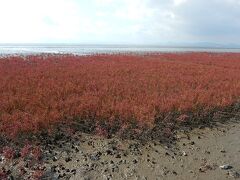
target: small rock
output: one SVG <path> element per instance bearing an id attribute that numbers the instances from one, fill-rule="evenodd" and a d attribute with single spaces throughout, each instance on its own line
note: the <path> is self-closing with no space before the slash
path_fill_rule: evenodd
<path id="1" fill-rule="evenodd" d="M 201 172 L 205 172 L 209 170 L 214 170 L 215 169 L 215 165 L 206 164 L 202 166 L 199 168 L 200 173 Z"/>
<path id="2" fill-rule="evenodd" d="M 29 162 L 26 162 L 24 166 L 25 168 L 29 168 Z"/>
<path id="3" fill-rule="evenodd" d="M 59 178 L 63 178 L 67 175 L 64 173 L 62 174 L 61 175 L 60 173 Z"/>
<path id="4" fill-rule="evenodd" d="M 233 167 L 227 164 L 225 165 L 219 166 L 221 169 L 226 170 L 234 168 Z"/>
<path id="5" fill-rule="evenodd" d="M 113 152 L 112 151 L 108 149 L 109 150 L 106 150 L 107 155 L 113 155 Z"/>
<path id="6" fill-rule="evenodd" d="M 137 164 L 138 162 L 135 158 L 133 161 L 134 164 Z"/>
<path id="7" fill-rule="evenodd" d="M 219 152 L 224 153 L 225 153 L 227 152 L 223 149 Z"/>
<path id="8" fill-rule="evenodd" d="M 109 171 L 109 169 L 107 168 L 102 171 L 105 172 L 105 173 Z"/>
<path id="9" fill-rule="evenodd" d="M 114 163 L 111 159 L 110 164 L 114 164 Z"/>
<path id="10" fill-rule="evenodd" d="M 117 165 L 113 165 L 115 166 L 112 166 L 112 172 L 119 172 L 119 167 Z"/>
<path id="11" fill-rule="evenodd" d="M 167 156 L 171 155 L 167 152 L 164 154 Z"/>
<path id="12" fill-rule="evenodd" d="M 182 154 L 183 156 L 187 156 L 187 154 L 184 150 Z"/>
<path id="13" fill-rule="evenodd" d="M 71 172 L 72 173 L 75 175 L 76 173 L 76 169 L 72 169 Z"/>
<path id="14" fill-rule="evenodd" d="M 116 158 L 121 158 L 121 156 L 122 155 L 118 154 L 117 153 Z"/>
<path id="15" fill-rule="evenodd" d="M 169 149 L 169 146 L 164 146 L 165 149 Z"/>
<path id="16" fill-rule="evenodd" d="M 58 159 L 55 155 L 52 159 L 53 161 L 57 161 Z"/>
<path id="17" fill-rule="evenodd" d="M 80 151 L 77 146 L 76 148 L 75 146 L 75 151 L 76 153 Z"/>
<path id="18" fill-rule="evenodd" d="M 205 154 L 210 154 L 210 151 L 205 151 Z"/>
<path id="19" fill-rule="evenodd" d="M 70 162 L 72 159 L 70 157 L 66 157 L 68 158 L 65 158 L 65 162 Z"/>
<path id="20" fill-rule="evenodd" d="M 6 159 L 5 158 L 4 156 L 0 156 L 0 162 L 2 162 Z"/>
<path id="21" fill-rule="evenodd" d="M 158 164 L 154 161 L 150 162 L 153 164 Z"/>

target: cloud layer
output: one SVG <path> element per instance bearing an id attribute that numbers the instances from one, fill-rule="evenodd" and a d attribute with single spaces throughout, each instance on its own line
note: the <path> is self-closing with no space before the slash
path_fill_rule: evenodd
<path id="1" fill-rule="evenodd" d="M 1 25 L 0 32 L 0 43 L 44 43 L 49 42 L 56 43 L 60 42 L 67 43 L 129 43 L 152 44 L 177 43 L 187 42 L 189 43 L 202 42 L 225 43 L 238 43 L 240 40 L 240 0 L 143 0 L 62 0 L 0 0 L 0 21 Z"/>

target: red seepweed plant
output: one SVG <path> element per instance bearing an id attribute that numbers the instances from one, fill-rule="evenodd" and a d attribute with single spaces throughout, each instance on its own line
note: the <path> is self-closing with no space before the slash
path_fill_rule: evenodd
<path id="1" fill-rule="evenodd" d="M 167 53 L 163 54 L 133 55 L 96 55 L 86 56 L 58 55 L 44 56 L 44 55 L 20 57 L 1 57 L 0 62 L 0 134 L 14 137 L 22 133 L 36 133 L 46 129 L 49 130 L 62 123 L 69 123 L 81 119 L 94 122 L 97 124 L 96 132 L 106 136 L 107 131 L 99 125 L 103 122 L 108 125 L 114 126 L 118 125 L 121 130 L 121 125 L 128 126 L 135 124 L 139 127 L 152 127 L 157 117 L 163 117 L 170 112 L 177 112 L 183 115 L 178 118 L 178 121 L 183 122 L 190 120 L 185 112 L 207 112 L 213 109 L 219 109 L 228 107 L 239 101 L 240 91 L 240 54 L 236 53 Z"/>

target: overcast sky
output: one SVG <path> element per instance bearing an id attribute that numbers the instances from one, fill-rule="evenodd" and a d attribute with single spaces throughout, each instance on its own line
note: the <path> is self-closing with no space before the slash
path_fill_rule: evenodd
<path id="1" fill-rule="evenodd" d="M 185 42 L 190 43 L 203 42 L 222 43 L 220 44 L 232 43 L 239 44 L 240 40 L 240 0 L 0 0 L 0 43 L 116 43 L 151 44 L 180 43 Z"/>

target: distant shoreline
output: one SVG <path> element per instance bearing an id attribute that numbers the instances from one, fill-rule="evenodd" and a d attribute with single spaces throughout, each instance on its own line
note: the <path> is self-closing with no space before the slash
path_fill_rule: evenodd
<path id="1" fill-rule="evenodd" d="M 95 45 L 85 44 L 87 45 L 81 44 L 0 44 L 0 55 L 30 55 L 32 54 L 36 55 L 43 54 L 68 54 L 81 55 L 104 54 L 130 54 L 135 53 L 133 54 L 158 53 L 185 53 L 192 52 L 225 53 L 240 53 L 240 48 L 234 47 L 235 48 L 223 47 L 198 47 L 192 46 L 194 47 L 183 46 L 175 47 L 171 46 L 169 47 L 165 46 L 149 45 Z"/>

